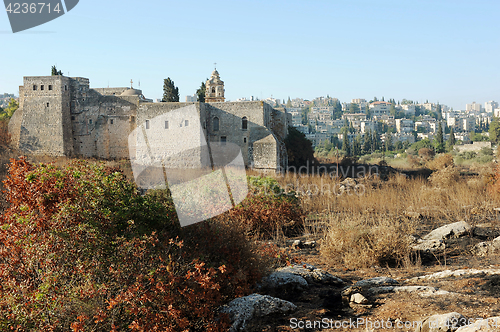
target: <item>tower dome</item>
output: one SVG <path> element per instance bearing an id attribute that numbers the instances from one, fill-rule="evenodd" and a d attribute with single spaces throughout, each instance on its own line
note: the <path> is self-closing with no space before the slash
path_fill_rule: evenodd
<path id="1" fill-rule="evenodd" d="M 205 98 L 205 102 L 224 102 L 225 100 L 224 93 L 225 91 L 224 86 L 224 82 L 220 78 L 218 71 L 215 68 L 210 78 L 206 82 Z"/>

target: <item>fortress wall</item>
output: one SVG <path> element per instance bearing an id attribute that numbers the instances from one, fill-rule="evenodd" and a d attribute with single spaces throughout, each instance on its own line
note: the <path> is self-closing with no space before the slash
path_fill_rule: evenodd
<path id="1" fill-rule="evenodd" d="M 140 105 L 137 117 L 136 146 L 136 161 L 158 165 L 163 164 L 168 169 L 178 169 L 206 167 L 210 166 L 210 160 L 206 144 L 203 114 L 204 104 L 198 103 L 179 103 L 144 103 Z M 147 161 L 152 157 L 152 162 Z"/>
<path id="2" fill-rule="evenodd" d="M 260 101 L 252 101 L 250 102 L 228 102 L 206 103 L 206 110 L 207 126 L 209 134 L 209 140 L 213 142 L 220 142 L 223 137 L 226 137 L 227 142 L 231 142 L 237 144 L 241 150 L 245 165 L 250 166 L 252 163 L 252 148 L 253 142 L 271 134 L 265 126 L 265 115 L 264 110 L 267 104 Z M 214 132 L 213 122 L 215 117 L 219 118 L 219 130 Z M 247 117 L 247 130 L 242 129 L 242 121 L 243 117 Z"/>
<path id="3" fill-rule="evenodd" d="M 114 95 L 118 96 L 128 89 L 127 87 L 115 87 L 111 88 L 94 88 L 94 90 L 102 95 Z"/>
<path id="4" fill-rule="evenodd" d="M 276 140 L 274 136 L 270 134 L 266 137 L 254 143 L 253 152 L 254 163 L 253 166 L 256 169 L 277 169 L 280 164 L 278 156 L 278 145 Z"/>
<path id="5" fill-rule="evenodd" d="M 68 143 L 64 140 L 70 140 L 69 131 L 65 123 L 63 115 L 68 111 L 63 103 L 69 96 L 69 91 L 64 88 L 69 82 L 69 78 L 61 76 L 43 76 L 39 77 L 24 77 L 24 86 L 20 97 L 23 101 L 22 117 L 20 126 L 19 141 L 19 149 L 38 154 L 43 154 L 55 156 L 62 156 L 72 152 L 72 148 L 68 150 Z"/>
<path id="6" fill-rule="evenodd" d="M 96 157 L 110 159 L 129 157 L 128 144 L 128 136 L 135 127 L 135 118 L 139 101 L 137 96 L 116 97 L 114 96 L 104 96 L 90 88 L 84 99 L 83 94 L 78 94 L 75 98 L 75 107 L 72 111 L 71 116 L 72 124 L 74 135 L 73 140 L 77 154 L 86 157 Z"/>

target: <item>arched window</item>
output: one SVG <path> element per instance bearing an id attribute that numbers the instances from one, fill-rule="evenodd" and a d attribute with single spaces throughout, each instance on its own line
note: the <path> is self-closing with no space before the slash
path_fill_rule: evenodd
<path id="1" fill-rule="evenodd" d="M 218 117 L 214 117 L 213 120 L 213 131 L 219 131 L 219 127 L 220 123 L 219 124 L 219 119 Z"/>
<path id="2" fill-rule="evenodd" d="M 248 121 L 247 117 L 243 117 L 242 120 L 242 130 L 247 130 L 248 128 Z"/>
<path id="3" fill-rule="evenodd" d="M 212 87 L 212 93 L 215 94 L 216 90 L 215 91 L 215 87 Z"/>

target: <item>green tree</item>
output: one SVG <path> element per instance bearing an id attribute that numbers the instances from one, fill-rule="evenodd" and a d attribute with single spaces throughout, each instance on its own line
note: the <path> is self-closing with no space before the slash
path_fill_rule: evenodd
<path id="1" fill-rule="evenodd" d="M 164 78 L 163 93 L 163 97 L 162 102 L 179 102 L 179 92 L 178 88 L 174 86 L 174 81 L 169 78 L 165 79 Z"/>
<path id="2" fill-rule="evenodd" d="M 206 88 L 205 82 L 202 82 L 200 88 L 196 90 L 197 100 L 199 102 L 205 102 L 205 98 Z"/>
<path id="3" fill-rule="evenodd" d="M 391 133 L 387 133 L 386 136 L 386 141 L 385 143 L 386 151 L 392 151 L 393 149 L 393 138 Z"/>
<path id="4" fill-rule="evenodd" d="M 495 143 L 495 144 L 499 142 L 500 138 L 500 119 L 496 117 L 495 117 L 489 126 L 489 137 L 491 141 L 491 142 Z"/>
<path id="5" fill-rule="evenodd" d="M 7 120 L 11 118 L 16 110 L 18 109 L 19 105 L 17 101 L 13 98 L 11 98 L 7 107 L 0 112 L 0 120 Z"/>
<path id="6" fill-rule="evenodd" d="M 349 109 L 350 113 L 358 113 L 360 112 L 360 108 L 358 104 L 356 103 L 351 103 Z"/>
<path id="7" fill-rule="evenodd" d="M 316 161 L 314 157 L 314 151 L 312 146 L 312 142 L 308 140 L 304 134 L 300 132 L 294 127 L 289 127 L 288 135 L 285 139 L 285 145 L 287 150 L 288 158 L 288 162 L 289 166 L 297 167 L 314 164 Z"/>
<path id="8" fill-rule="evenodd" d="M 438 120 L 442 120 L 442 108 L 440 104 L 438 103 L 436 107 L 437 118 Z"/>
<path id="9" fill-rule="evenodd" d="M 286 103 L 286 108 L 292 108 L 292 103 L 290 97 L 288 97 L 288 99 Z"/>
<path id="10" fill-rule="evenodd" d="M 364 134 L 364 138 L 362 148 L 362 152 L 363 154 L 367 154 L 371 152 L 372 144 L 372 136 L 371 131 L 369 131 Z"/>
<path id="11" fill-rule="evenodd" d="M 342 130 L 343 139 L 342 140 L 342 147 L 341 149 L 345 152 L 347 156 L 350 156 L 351 154 L 351 145 L 349 141 L 348 134 L 349 132 L 348 127 L 343 127 Z"/>
<path id="12" fill-rule="evenodd" d="M 56 66 L 54 66 L 56 65 L 52 66 L 51 71 L 51 75 L 54 76 L 62 76 L 63 74 L 61 70 L 57 70 Z"/>
<path id="13" fill-rule="evenodd" d="M 456 139 L 454 133 L 454 129 L 455 128 L 451 127 L 449 135 L 449 138 L 447 142 L 447 147 L 448 151 L 452 151 L 454 146 L 456 142 Z"/>
<path id="14" fill-rule="evenodd" d="M 360 156 L 362 153 L 362 138 L 360 134 L 357 134 L 353 141 L 352 147 L 352 151 L 354 156 Z"/>
<path id="15" fill-rule="evenodd" d="M 333 109 L 333 119 L 339 119 L 341 118 L 343 113 L 342 110 L 342 106 L 339 100 L 337 100 L 334 102 Z"/>
<path id="16" fill-rule="evenodd" d="M 435 139 L 435 150 L 437 153 L 441 153 L 445 151 L 445 147 L 444 143 L 443 132 L 442 126 L 440 120 L 438 123 L 438 127 Z"/>

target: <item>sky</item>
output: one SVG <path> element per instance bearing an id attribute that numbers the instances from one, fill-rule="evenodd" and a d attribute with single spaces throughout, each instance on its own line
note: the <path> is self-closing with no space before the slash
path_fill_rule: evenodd
<path id="1" fill-rule="evenodd" d="M 342 102 L 349 102 L 353 98 L 409 100 L 440 103 L 456 109 L 465 109 L 465 103 L 500 100 L 500 1 L 424 0 L 319 0 L 297 1 L 293 0 L 143 1 L 105 1 L 81 0 L 75 8 L 57 19 L 23 32 L 12 33 L 6 11 L 0 12 L 0 93 L 18 93 L 19 86 L 23 84 L 23 76 L 50 76 L 51 65 L 56 65 L 65 75 L 89 78 L 91 87 L 129 87 L 131 79 L 148 99 L 162 98 L 164 78 L 170 77 L 179 89 L 182 102 L 186 95 L 193 95 L 203 81 L 211 75 L 215 63 L 225 86 L 226 100 L 255 97 L 262 99 L 270 97 L 285 99 L 302 98 L 310 100 L 320 96 L 336 97 Z"/>

